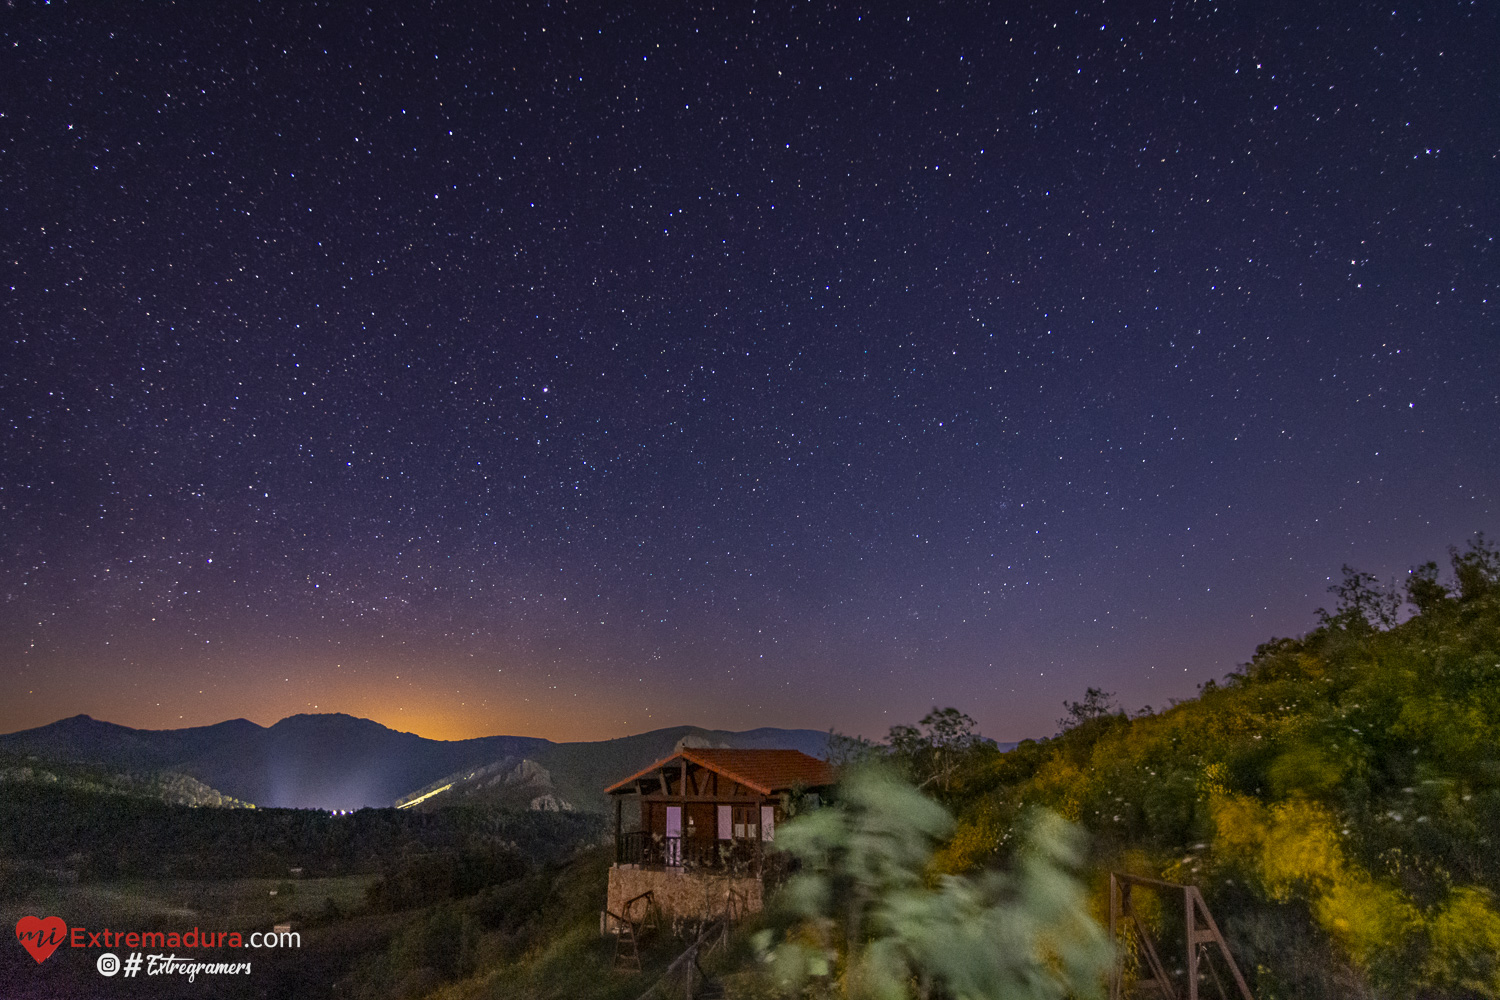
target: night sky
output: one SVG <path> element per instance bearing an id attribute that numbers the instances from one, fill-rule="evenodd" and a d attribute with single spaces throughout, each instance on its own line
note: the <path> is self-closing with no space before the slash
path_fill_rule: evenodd
<path id="1" fill-rule="evenodd" d="M 439 739 L 502 733 L 593 740 L 669 725 L 831 727 L 876 736 L 937 706 L 957 705 L 999 740 L 1051 735 L 1064 701 L 1098 685 L 1132 710 L 1191 696 L 1274 636 L 1305 633 L 1344 562 L 1389 578 L 1500 522 L 1500 8 L 1489 2 L 1258 5 L 1210 2 L 956 5 L 441 4 L 364 6 L 217 2 L 198 4 L 11 4 L 0 24 L 0 731 L 80 713 L 150 729 L 338 710 Z"/>

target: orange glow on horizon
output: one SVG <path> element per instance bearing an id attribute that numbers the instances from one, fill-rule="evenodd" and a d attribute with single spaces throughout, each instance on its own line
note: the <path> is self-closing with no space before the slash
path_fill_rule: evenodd
<path id="1" fill-rule="evenodd" d="M 737 731 L 765 726 L 827 729 L 823 719 L 802 719 L 770 707 L 736 704 L 723 692 L 684 691 L 675 699 L 601 681 L 596 692 L 526 679 L 524 665 L 496 672 L 496 679 L 475 676 L 472 665 L 344 655 L 340 659 L 253 651 L 236 654 L 228 664 L 162 663 L 121 691 L 109 669 L 73 662 L 38 671 L 39 681 L 20 698 L 0 708 L 0 733 L 41 727 L 78 714 L 134 729 L 165 730 L 209 726 L 241 717 L 267 728 L 292 715 L 342 713 L 428 739 L 450 741 L 501 735 L 537 737 L 557 742 L 599 741 L 683 724 Z M 261 666 L 269 659 L 279 663 L 271 672 Z"/>

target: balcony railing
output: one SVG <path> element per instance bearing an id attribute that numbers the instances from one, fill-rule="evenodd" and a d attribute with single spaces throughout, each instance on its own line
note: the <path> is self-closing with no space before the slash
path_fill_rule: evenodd
<path id="1" fill-rule="evenodd" d="M 649 867 L 711 869 L 731 874 L 755 874 L 763 853 L 758 851 L 756 842 L 748 839 L 722 840 L 702 838 L 669 837 L 644 831 L 623 833 L 617 837 L 616 863 Z M 769 850 L 769 845 L 763 844 L 762 848 Z"/>

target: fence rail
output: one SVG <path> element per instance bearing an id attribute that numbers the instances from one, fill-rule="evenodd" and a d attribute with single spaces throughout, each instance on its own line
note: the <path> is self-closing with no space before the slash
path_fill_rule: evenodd
<path id="1" fill-rule="evenodd" d="M 756 842 L 744 839 L 722 840 L 703 838 L 669 837 L 644 831 L 634 831 L 618 835 L 616 842 L 616 863 L 653 867 L 716 869 L 732 874 L 753 874 L 758 871 L 761 855 Z"/>
<path id="2" fill-rule="evenodd" d="M 1173 978 L 1162 961 L 1153 936 L 1133 902 L 1132 889 L 1137 887 L 1171 896 L 1180 894 L 1180 912 L 1183 918 L 1185 1000 L 1199 1000 L 1203 972 L 1207 972 L 1221 1000 L 1228 1000 L 1230 992 L 1216 968 L 1215 959 L 1226 968 L 1240 1000 L 1254 999 L 1198 887 L 1112 871 L 1109 882 L 1109 934 L 1116 951 L 1110 978 L 1110 1000 L 1124 1000 L 1127 994 L 1150 992 L 1166 1000 L 1177 1000 L 1179 994 Z M 1143 967 L 1131 990 L 1127 988 L 1125 972 L 1126 947 L 1132 946 Z"/>

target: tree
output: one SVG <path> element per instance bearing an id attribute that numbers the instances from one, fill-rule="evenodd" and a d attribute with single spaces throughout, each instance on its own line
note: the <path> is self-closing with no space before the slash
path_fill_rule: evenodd
<path id="1" fill-rule="evenodd" d="M 939 780 L 945 791 L 950 790 L 953 776 L 969 753 L 983 744 L 974 719 L 952 707 L 941 709 L 934 707 L 919 723 L 920 728 L 908 725 L 893 726 L 889 733 L 888 742 L 899 765 L 907 770 L 920 788 Z"/>
<path id="2" fill-rule="evenodd" d="M 1320 607 L 1316 612 L 1321 623 L 1326 626 L 1350 630 L 1388 629 L 1398 623 L 1402 599 L 1391 589 L 1383 588 L 1374 574 L 1358 571 L 1346 564 L 1342 568 L 1342 581 L 1327 588 L 1329 592 L 1337 595 L 1339 599 L 1333 612 Z"/>
<path id="3" fill-rule="evenodd" d="M 826 756 L 828 762 L 838 768 L 869 762 L 880 755 L 883 748 L 872 740 L 859 736 L 850 736 L 831 729 L 829 733 Z"/>
<path id="4" fill-rule="evenodd" d="M 1083 857 L 1078 833 L 1052 813 L 1039 812 L 1031 818 L 1013 870 L 970 877 L 945 876 L 930 884 L 927 874 L 935 845 L 953 829 L 947 810 L 883 769 L 868 767 L 854 771 L 845 781 L 840 806 L 821 809 L 788 824 L 777 834 L 781 847 L 800 859 L 800 872 L 786 885 L 781 897 L 792 921 L 777 944 L 775 931 L 762 931 L 755 940 L 770 973 L 784 989 L 799 994 L 814 981 L 827 992 L 856 1000 L 896 1000 L 939 993 L 963 1000 L 1019 1000 L 1097 995 L 1111 952 L 1104 933 L 1089 915 L 1084 886 L 1074 874 Z"/>
<path id="5" fill-rule="evenodd" d="M 1439 607 L 1450 598 L 1449 589 L 1437 581 L 1438 567 L 1436 561 L 1429 561 L 1411 570 L 1405 585 L 1407 600 L 1418 609 L 1419 613 L 1426 614 Z"/>
<path id="6" fill-rule="evenodd" d="M 1449 552 L 1453 578 L 1452 587 L 1438 582 L 1438 564 L 1430 560 L 1410 570 L 1405 585 L 1406 599 L 1424 615 L 1453 600 L 1469 601 L 1500 587 L 1500 550 L 1480 532 L 1469 543 L 1464 551 L 1450 545 Z M 1346 576 L 1351 571 L 1345 566 Z"/>
<path id="7" fill-rule="evenodd" d="M 1481 531 L 1469 543 L 1466 551 L 1460 552 L 1455 546 L 1449 549 L 1452 566 L 1460 600 L 1471 600 L 1500 586 L 1500 550 L 1486 540 Z"/>
<path id="8" fill-rule="evenodd" d="M 1064 717 L 1057 720 L 1060 730 L 1064 731 L 1093 720 L 1123 713 L 1116 700 L 1116 694 L 1093 687 L 1089 687 L 1082 702 L 1063 702 L 1066 713 Z"/>

